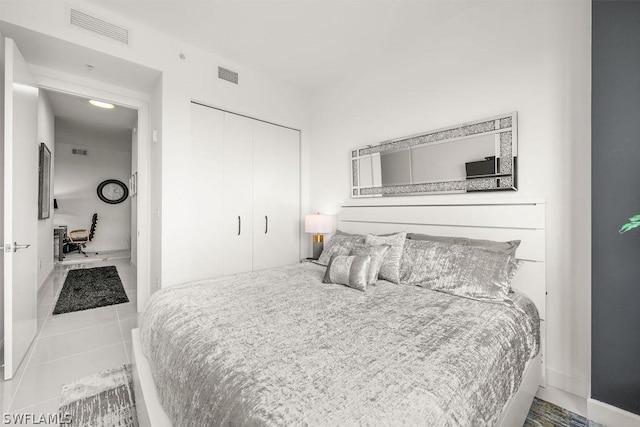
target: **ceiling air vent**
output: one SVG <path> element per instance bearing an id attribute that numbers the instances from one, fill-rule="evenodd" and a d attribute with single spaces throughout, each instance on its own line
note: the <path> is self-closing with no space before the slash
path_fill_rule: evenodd
<path id="1" fill-rule="evenodd" d="M 71 25 L 77 26 L 128 45 L 129 43 L 129 30 L 114 24 L 82 12 L 76 9 L 71 8 L 69 17 Z"/>
<path id="2" fill-rule="evenodd" d="M 87 156 L 88 154 L 88 150 L 84 149 L 80 149 L 74 148 L 73 147 L 72 152 L 74 155 L 78 155 Z"/>
<path id="3" fill-rule="evenodd" d="M 228 69 L 222 67 L 218 67 L 218 76 L 219 78 L 230 82 L 236 84 L 238 84 L 238 73 Z"/>

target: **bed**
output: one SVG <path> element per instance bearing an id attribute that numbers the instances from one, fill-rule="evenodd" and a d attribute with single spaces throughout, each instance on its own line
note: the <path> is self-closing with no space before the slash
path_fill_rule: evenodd
<path id="1" fill-rule="evenodd" d="M 400 285 L 381 280 L 363 292 L 339 285 L 322 283 L 325 267 L 307 263 L 191 283 L 155 293 L 141 319 L 141 329 L 134 331 L 136 394 L 141 425 L 432 425 L 443 426 L 476 425 L 520 425 L 541 381 L 544 306 L 539 302 L 540 292 L 522 292 L 531 287 L 541 262 L 534 255 L 539 244 L 530 238 L 523 248 L 524 260 L 533 264 L 523 268 L 524 278 L 514 282 L 513 304 L 491 304 L 414 286 Z M 424 224 L 424 206 L 403 207 L 405 212 L 421 211 L 415 223 L 411 223 L 412 215 L 405 215 L 403 224 L 383 220 L 394 211 L 383 208 L 343 210 L 339 227 L 353 231 L 385 232 L 399 227 L 432 232 L 434 226 L 451 235 L 461 231 L 473 235 L 474 230 L 451 229 L 451 225 Z M 540 225 L 528 227 L 499 227 L 491 235 L 539 235 Z M 514 209 L 540 213 L 541 203 L 525 203 Z M 479 234 L 486 238 L 487 221 L 482 219 Z M 437 222 L 436 208 L 429 206 L 431 222 Z M 447 222 L 460 221 L 448 214 Z M 537 214 L 524 220 L 530 225 Z"/>

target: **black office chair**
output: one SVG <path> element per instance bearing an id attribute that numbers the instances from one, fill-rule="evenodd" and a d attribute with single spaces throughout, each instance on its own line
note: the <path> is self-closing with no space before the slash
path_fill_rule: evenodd
<path id="1" fill-rule="evenodd" d="M 97 226 L 98 215 L 95 212 L 92 217 L 91 226 L 89 230 L 85 229 L 72 230 L 67 234 L 68 238 L 67 244 L 76 246 L 75 250 L 87 257 L 89 256 L 83 250 L 86 246 L 87 243 L 93 240 Z"/>

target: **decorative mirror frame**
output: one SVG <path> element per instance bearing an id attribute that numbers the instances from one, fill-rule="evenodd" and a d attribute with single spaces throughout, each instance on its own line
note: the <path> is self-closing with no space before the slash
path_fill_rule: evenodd
<path id="1" fill-rule="evenodd" d="M 457 126 L 444 128 L 419 134 L 383 142 L 379 144 L 366 146 L 351 151 L 352 183 L 351 194 L 353 198 L 385 196 L 420 195 L 451 193 L 458 193 L 488 191 L 517 191 L 517 111 L 477 121 L 465 123 Z M 388 152 L 416 146 L 466 139 L 478 136 L 495 134 L 500 146 L 500 159 L 497 174 L 462 180 L 372 187 L 361 186 L 359 171 L 360 160 L 369 159 L 372 154 Z"/>

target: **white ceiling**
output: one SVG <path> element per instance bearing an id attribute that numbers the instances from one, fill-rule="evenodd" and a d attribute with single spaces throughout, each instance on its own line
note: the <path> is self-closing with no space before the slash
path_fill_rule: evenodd
<path id="1" fill-rule="evenodd" d="M 105 109 L 93 106 L 88 103 L 88 99 L 59 92 L 44 90 L 50 102 L 56 121 L 56 142 L 65 142 L 63 137 L 59 137 L 59 129 L 63 135 L 66 130 L 68 134 L 70 128 L 79 132 L 96 136 L 90 140 L 83 141 L 83 146 L 99 146 L 124 151 L 131 151 L 131 130 L 137 125 L 137 111 L 126 107 L 117 106 L 113 109 Z"/>
<path id="2" fill-rule="evenodd" d="M 150 92 L 161 72 L 75 44 L 40 33 L 29 30 L 3 21 L 1 27 L 4 36 L 9 37 L 15 40 L 27 62 L 33 65 L 52 69 L 100 81 L 106 83 L 146 93 Z M 93 71 L 88 71 L 87 64 L 93 65 Z"/>
<path id="3" fill-rule="evenodd" d="M 461 10 L 472 6 L 473 2 L 460 1 L 406 0 L 175 0 L 150 1 L 146 0 L 86 0 L 122 16 L 239 63 L 267 73 L 277 78 L 307 89 L 317 89 L 342 77 L 384 60 L 386 52 L 417 40 L 426 40 L 421 35 L 449 19 Z"/>

